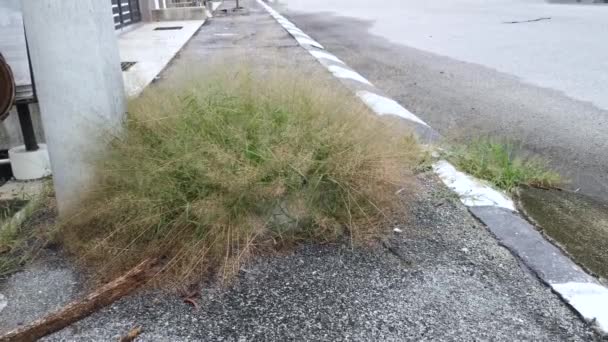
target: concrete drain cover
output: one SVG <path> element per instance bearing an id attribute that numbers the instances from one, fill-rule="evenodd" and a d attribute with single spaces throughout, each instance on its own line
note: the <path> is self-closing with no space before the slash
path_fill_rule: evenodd
<path id="1" fill-rule="evenodd" d="M 138 62 L 128 61 L 126 62 L 121 62 L 121 69 L 124 73 L 124 71 L 128 71 L 131 67 L 135 65 Z"/>
<path id="2" fill-rule="evenodd" d="M 157 27 L 153 30 L 180 30 L 184 27 L 180 26 L 168 26 L 164 27 Z"/>
<path id="3" fill-rule="evenodd" d="M 0 312 L 2 312 L 6 307 L 8 303 L 6 297 L 4 295 L 0 294 Z"/>

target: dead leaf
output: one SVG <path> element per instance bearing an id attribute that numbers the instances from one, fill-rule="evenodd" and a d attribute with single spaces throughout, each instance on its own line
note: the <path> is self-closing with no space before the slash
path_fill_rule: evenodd
<path id="1" fill-rule="evenodd" d="M 142 328 L 141 326 L 137 326 L 129 331 L 127 335 L 123 336 L 120 338 L 119 342 L 131 342 L 135 340 L 141 333 L 142 332 Z"/>

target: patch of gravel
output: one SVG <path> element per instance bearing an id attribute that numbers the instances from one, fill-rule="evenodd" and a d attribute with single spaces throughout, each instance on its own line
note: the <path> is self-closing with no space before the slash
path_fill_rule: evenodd
<path id="1" fill-rule="evenodd" d="M 75 273 L 60 256 L 50 251 L 45 251 L 44 256 L 26 269 L 11 276 L 6 282 L 0 283 L 0 293 L 5 296 L 6 304 L 5 310 L 0 310 L 0 332 L 28 323 L 38 318 L 43 314 L 57 309 L 73 298 L 79 286 L 79 279 Z"/>

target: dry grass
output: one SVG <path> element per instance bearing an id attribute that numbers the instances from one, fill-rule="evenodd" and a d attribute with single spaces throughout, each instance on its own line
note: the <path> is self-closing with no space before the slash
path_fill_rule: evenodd
<path id="1" fill-rule="evenodd" d="M 396 190 L 411 186 L 407 180 L 420 155 L 417 146 L 411 135 L 395 132 L 383 119 L 375 117 L 350 96 L 314 77 L 287 72 L 255 72 L 250 67 L 230 72 L 228 68 L 217 67 L 215 72 L 192 75 L 184 74 L 173 81 L 149 88 L 140 98 L 131 101 L 125 136 L 112 140 L 110 151 L 98 163 L 98 186 L 76 215 L 65 221 L 60 231 L 66 247 L 105 276 L 111 276 L 137 263 L 146 256 L 162 254 L 170 260 L 159 280 L 163 284 L 196 280 L 204 275 L 217 274 L 223 279 L 238 271 L 238 264 L 257 252 L 269 251 L 304 242 L 330 242 L 347 238 L 355 245 L 364 244 L 385 232 L 387 221 L 396 209 L 403 216 L 402 202 L 397 199 Z"/>

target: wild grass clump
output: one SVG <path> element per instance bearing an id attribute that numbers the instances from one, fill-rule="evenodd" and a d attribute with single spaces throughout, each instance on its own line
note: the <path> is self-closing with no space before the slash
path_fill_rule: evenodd
<path id="1" fill-rule="evenodd" d="M 476 138 L 470 142 L 453 149 L 448 154 L 448 158 L 461 170 L 476 177 L 490 182 L 497 187 L 506 191 L 511 192 L 521 185 L 549 188 L 557 186 L 563 181 L 558 173 L 550 170 L 544 160 L 538 157 L 529 157 L 525 158 L 518 154 L 515 145 L 511 143 L 498 141 L 487 138 Z"/>
<path id="2" fill-rule="evenodd" d="M 106 275 L 114 274 L 135 264 L 148 255 L 163 255 L 170 259 L 160 278 L 180 282 L 211 273 L 227 276 L 237 270 L 240 261 L 257 252 L 268 251 L 302 242 L 329 242 L 347 238 L 354 244 L 364 243 L 382 233 L 391 214 L 402 205 L 395 192 L 408 184 L 409 171 L 415 164 L 419 150 L 410 135 L 397 133 L 382 119 L 374 116 L 351 97 L 326 85 L 324 80 L 291 72 L 263 72 L 245 68 L 237 71 L 222 71 L 177 77 L 175 81 L 155 86 L 130 103 L 125 135 L 113 140 L 109 152 L 97 163 L 98 184 L 77 214 L 64 223 L 62 233 L 66 247 Z"/>

